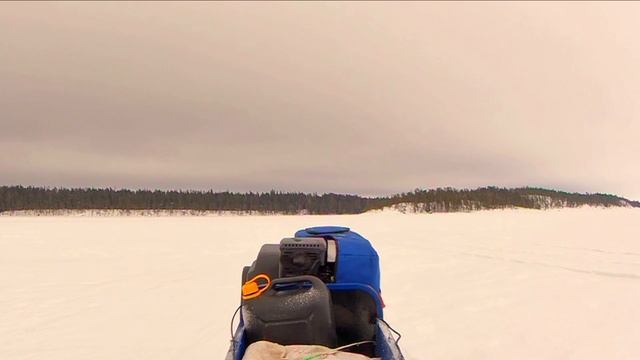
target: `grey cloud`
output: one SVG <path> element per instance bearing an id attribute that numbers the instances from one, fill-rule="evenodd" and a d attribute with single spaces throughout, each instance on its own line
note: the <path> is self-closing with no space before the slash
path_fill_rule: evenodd
<path id="1" fill-rule="evenodd" d="M 640 4 L 446 3 L 1 3 L 0 11 L 0 182 L 60 186 L 91 186 L 263 190 L 328 191 L 380 194 L 433 186 L 538 185 L 582 191 L 606 191 L 640 199 L 640 170 L 635 164 L 640 152 L 637 95 L 640 91 L 640 45 L 636 42 Z"/>

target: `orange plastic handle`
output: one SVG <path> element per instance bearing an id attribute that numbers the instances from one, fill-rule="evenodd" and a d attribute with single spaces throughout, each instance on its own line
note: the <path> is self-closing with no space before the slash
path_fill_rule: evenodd
<path id="1" fill-rule="evenodd" d="M 245 300 L 253 299 L 259 296 L 267 290 L 271 284 L 271 280 L 268 275 L 264 274 L 259 274 L 254 277 L 246 282 L 242 287 L 242 299 Z M 267 282 L 260 284 L 258 282 L 259 278 Z"/>

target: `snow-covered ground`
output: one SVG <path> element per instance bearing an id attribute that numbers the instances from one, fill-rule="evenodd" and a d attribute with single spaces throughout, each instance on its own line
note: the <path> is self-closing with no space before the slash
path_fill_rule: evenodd
<path id="1" fill-rule="evenodd" d="M 241 267 L 251 262 L 263 242 L 277 242 L 302 227 L 325 224 L 347 225 L 369 238 L 381 254 L 383 290 L 388 321 L 403 334 L 401 345 L 409 359 L 640 359 L 640 209 L 607 209 L 584 208 L 546 211 L 513 210 L 442 214 L 400 214 L 389 211 L 345 216 L 112 217 L 0 217 L 0 359 L 95 360 L 138 359 L 142 360 L 195 359 L 222 359 L 228 346 L 230 316 L 238 304 Z"/>

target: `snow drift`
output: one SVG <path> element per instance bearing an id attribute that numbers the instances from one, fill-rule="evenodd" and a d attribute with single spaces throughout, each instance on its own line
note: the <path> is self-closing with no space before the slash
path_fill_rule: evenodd
<path id="1" fill-rule="evenodd" d="M 315 225 L 336 224 L 352 227 L 371 240 L 380 255 L 386 318 L 404 335 L 400 343 L 408 359 L 640 359 L 640 306 L 640 210 L 623 208 L 608 209 L 582 208 L 543 211 L 529 210 L 505 210 L 424 215 L 383 211 L 358 215 L 328 216 L 125 217 L 1 217 L 0 224 L 0 359 L 110 359 L 221 359 L 228 348 L 229 320 L 238 303 L 241 267 L 252 260 L 261 244 L 289 236 L 293 230 Z"/>

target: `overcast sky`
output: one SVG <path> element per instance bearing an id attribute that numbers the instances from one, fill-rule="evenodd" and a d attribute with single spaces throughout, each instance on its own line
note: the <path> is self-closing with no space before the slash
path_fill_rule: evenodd
<path id="1" fill-rule="evenodd" d="M 343 192 L 370 195 L 407 191 L 418 187 L 541 186 L 574 191 L 609 192 L 640 200 L 640 3 L 200 3 L 1 3 L 0 8 L 0 184 L 254 191 L 273 189 L 314 192 Z"/>

